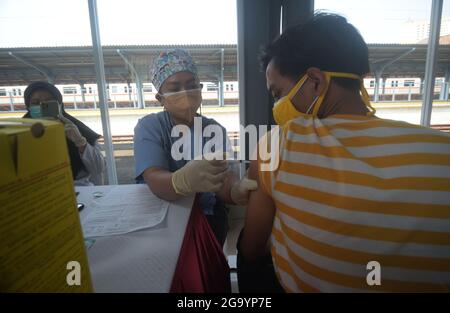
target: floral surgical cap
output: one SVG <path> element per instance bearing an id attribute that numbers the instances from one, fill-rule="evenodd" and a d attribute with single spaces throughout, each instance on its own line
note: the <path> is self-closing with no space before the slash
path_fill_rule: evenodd
<path id="1" fill-rule="evenodd" d="M 197 76 L 197 69 L 191 56 L 186 50 L 179 49 L 175 49 L 162 52 L 159 55 L 154 61 L 151 67 L 150 72 L 150 77 L 155 88 L 159 91 L 161 86 L 167 78 L 179 72 L 186 71 L 190 72 L 196 76 Z"/>

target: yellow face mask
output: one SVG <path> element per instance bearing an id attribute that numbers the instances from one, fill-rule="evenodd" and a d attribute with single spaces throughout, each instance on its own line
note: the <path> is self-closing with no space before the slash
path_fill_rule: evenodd
<path id="1" fill-rule="evenodd" d="M 367 115 L 371 116 L 375 114 L 375 109 L 371 106 L 368 94 L 363 84 L 363 79 L 358 75 L 349 73 L 331 72 L 324 72 L 327 84 L 322 93 L 312 101 L 305 114 L 297 110 L 291 101 L 304 84 L 308 77 L 306 73 L 291 90 L 288 94 L 277 101 L 274 106 L 272 111 L 275 120 L 278 125 L 283 126 L 291 120 L 301 116 L 316 117 L 320 107 L 326 95 L 330 83 L 331 77 L 339 77 L 356 79 L 360 81 L 360 89 L 363 101 L 370 111 Z M 312 113 L 310 114 L 311 109 L 312 109 Z"/>

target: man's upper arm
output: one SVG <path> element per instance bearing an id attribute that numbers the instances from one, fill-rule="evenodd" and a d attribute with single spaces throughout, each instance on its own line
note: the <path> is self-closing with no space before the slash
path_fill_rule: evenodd
<path id="1" fill-rule="evenodd" d="M 244 235 L 242 241 L 241 248 L 244 254 L 244 257 L 250 262 L 255 260 L 266 253 L 267 242 L 271 233 L 276 208 L 272 199 L 264 189 L 260 180 L 260 176 L 258 174 L 258 166 L 257 161 L 252 161 L 249 171 L 249 178 L 258 181 L 258 188 L 250 194 L 245 223 Z"/>

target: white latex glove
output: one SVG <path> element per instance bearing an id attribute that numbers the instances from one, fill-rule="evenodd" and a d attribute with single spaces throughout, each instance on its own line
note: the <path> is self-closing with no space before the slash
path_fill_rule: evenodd
<path id="1" fill-rule="evenodd" d="M 82 136 L 77 126 L 71 121 L 62 115 L 60 115 L 59 118 L 63 123 L 64 125 L 66 137 L 74 143 L 76 147 L 81 147 L 85 146 L 87 142 L 86 138 Z"/>
<path id="2" fill-rule="evenodd" d="M 228 174 L 228 164 L 226 160 L 213 160 L 209 161 L 205 159 L 200 160 L 191 160 L 183 167 L 172 174 L 172 185 L 177 194 L 188 195 L 200 192 L 217 192 L 221 189 Z"/>
<path id="3" fill-rule="evenodd" d="M 241 180 L 236 182 L 232 187 L 230 193 L 231 198 L 236 204 L 241 205 L 245 205 L 249 202 L 248 201 L 250 191 L 256 190 L 258 186 L 256 181 L 251 179 L 248 179 L 246 174 Z"/>

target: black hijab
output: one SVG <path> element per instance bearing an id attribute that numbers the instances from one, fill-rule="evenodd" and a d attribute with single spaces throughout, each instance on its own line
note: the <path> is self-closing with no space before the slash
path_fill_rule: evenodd
<path id="1" fill-rule="evenodd" d="M 64 107 L 62 96 L 59 90 L 53 85 L 49 83 L 42 81 L 31 83 L 27 88 L 24 93 L 24 101 L 28 112 L 22 117 L 27 118 L 31 117 L 29 110 L 29 107 L 32 94 L 37 91 L 42 90 L 49 92 L 62 106 L 61 108 L 63 116 L 73 122 L 78 128 L 82 136 L 84 136 L 90 145 L 95 145 L 96 140 L 102 136 L 96 133 L 83 123 L 77 119 L 65 112 Z M 66 139 L 73 177 L 75 179 L 80 171 L 86 169 L 81 159 L 78 149 L 72 141 Z"/>

